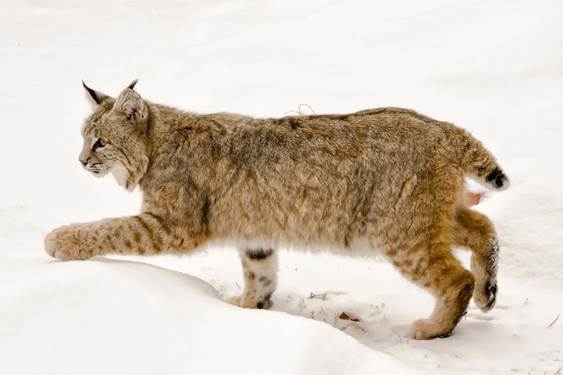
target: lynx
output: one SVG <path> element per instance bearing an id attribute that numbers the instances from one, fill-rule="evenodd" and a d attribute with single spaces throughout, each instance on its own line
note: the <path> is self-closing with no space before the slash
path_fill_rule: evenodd
<path id="1" fill-rule="evenodd" d="M 498 242 L 493 225 L 485 215 L 469 208 L 464 195 L 465 177 L 469 176 L 493 190 L 504 190 L 510 182 L 491 154 L 465 130 L 406 109 L 394 108 L 371 109 L 349 114 L 305 115 L 260 119 L 230 113 L 200 114 L 182 111 L 145 100 L 134 90 L 136 80 L 114 98 L 84 86 L 96 107 L 82 128 L 84 143 L 79 159 L 84 168 L 97 177 L 112 173 L 119 184 L 129 190 L 139 187 L 143 194 L 141 213 L 137 215 L 63 226 L 46 235 L 45 248 L 48 254 L 60 260 L 81 260 L 104 254 L 186 254 L 210 244 L 231 244 L 239 248 L 245 283 L 242 296 L 232 298 L 230 302 L 246 308 L 269 308 L 277 280 L 277 249 L 285 247 L 309 250 L 326 250 L 351 256 L 383 254 L 405 277 L 431 293 L 437 299 L 430 318 L 415 321 L 410 328 L 411 338 L 426 339 L 448 336 L 465 313 L 470 299 L 484 312 L 490 310 L 496 302 Z M 471 272 L 463 267 L 452 253 L 452 246 L 471 250 Z"/>

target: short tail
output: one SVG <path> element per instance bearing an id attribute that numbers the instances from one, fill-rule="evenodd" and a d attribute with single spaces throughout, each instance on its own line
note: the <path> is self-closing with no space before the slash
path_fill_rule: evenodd
<path id="1" fill-rule="evenodd" d="M 464 130 L 456 127 L 453 132 L 455 151 L 460 157 L 460 163 L 463 170 L 468 176 L 473 178 L 478 182 L 494 190 L 504 190 L 508 188 L 510 184 L 509 179 L 497 162 L 494 156 L 483 146 L 481 142 L 476 139 L 470 134 Z"/>

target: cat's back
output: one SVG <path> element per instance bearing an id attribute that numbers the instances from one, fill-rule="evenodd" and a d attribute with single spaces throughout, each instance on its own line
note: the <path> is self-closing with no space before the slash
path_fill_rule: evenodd
<path id="1" fill-rule="evenodd" d="M 366 125 L 375 127 L 390 124 L 401 126 L 408 124 L 414 127 L 427 126 L 431 124 L 439 124 L 441 122 L 410 109 L 395 107 L 382 107 L 380 108 L 367 109 L 350 113 L 332 114 L 293 115 L 280 117 L 260 118 L 229 112 L 223 112 L 201 115 L 198 116 L 201 121 L 206 122 L 212 122 L 233 130 L 261 131 L 267 128 L 271 128 L 279 130 L 297 130 L 307 127 L 311 129 L 316 129 L 336 127 L 337 128 L 345 123 L 352 125 Z"/>
<path id="2" fill-rule="evenodd" d="M 383 107 L 342 114 L 323 114 L 288 116 L 276 118 L 256 118 L 234 113 L 224 112 L 198 116 L 200 123 L 215 128 L 221 128 L 223 134 L 239 145 L 250 146 L 257 144 L 267 145 L 271 143 L 278 147 L 295 147 L 308 143 L 314 144 L 321 142 L 326 146 L 349 146 L 371 140 L 395 142 L 401 142 L 406 144 L 423 143 L 435 140 L 443 135 L 444 123 L 421 114 L 413 110 L 393 107 Z"/>
<path id="3" fill-rule="evenodd" d="M 328 114 L 289 116 L 278 118 L 256 118 L 233 113 L 217 113 L 198 116 L 198 123 L 208 130 L 201 133 L 208 141 L 199 143 L 206 150 L 215 149 L 234 164 L 257 167 L 274 162 L 278 166 L 284 161 L 291 167 L 302 162 L 313 161 L 317 164 L 321 162 L 327 165 L 361 159 L 371 164 L 374 169 L 379 164 L 395 164 L 401 159 L 403 164 L 413 157 L 420 161 L 429 157 L 435 147 L 445 136 L 443 123 L 408 109 L 389 107 L 384 107 L 343 114 Z"/>

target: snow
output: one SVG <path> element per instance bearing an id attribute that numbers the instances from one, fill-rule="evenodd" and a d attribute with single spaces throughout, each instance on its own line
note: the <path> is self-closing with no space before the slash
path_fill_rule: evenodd
<path id="1" fill-rule="evenodd" d="M 0 163 L 0 374 L 246 373 L 309 374 L 435 373 L 442 374 L 555 374 L 563 367 L 563 318 L 555 320 L 563 311 L 563 201 L 562 100 L 563 74 L 563 4 L 559 1 L 490 0 L 372 1 L 191 1 L 102 1 L 77 3 L 61 0 L 4 0 L 0 12 L 0 48 L 3 68 L 0 72 L 0 105 L 4 129 Z M 236 251 L 213 247 L 190 257 L 100 258 L 82 262 L 58 262 L 45 255 L 41 239 L 50 230 L 62 224 L 136 213 L 140 202 L 140 193 L 127 193 L 112 178 L 94 179 L 78 165 L 81 120 L 91 111 L 80 82 L 82 78 L 92 87 L 113 95 L 135 78 L 140 78 L 137 90 L 148 99 L 199 112 L 230 111 L 259 116 L 281 116 L 288 111 L 345 112 L 390 105 L 413 108 L 433 117 L 451 121 L 473 132 L 496 156 L 513 181 L 509 191 L 489 194 L 477 207 L 495 222 L 501 242 L 498 301 L 495 310 L 483 315 L 473 304 L 451 338 L 420 342 L 405 337 L 410 323 L 431 313 L 433 298 L 404 279 L 384 260 L 286 252 L 280 254 L 280 280 L 272 311 L 243 310 L 224 303 L 221 299 L 241 291 L 242 277 Z M 467 265 L 468 253 L 457 253 Z M 339 318 L 342 313 L 357 321 Z"/>
<path id="2" fill-rule="evenodd" d="M 17 267 L 19 277 L 2 296 L 6 305 L 18 308 L 2 312 L 3 337 L 18 337 L 24 345 L 11 346 L 9 341 L 3 343 L 9 354 L 0 361 L 4 373 L 83 373 L 149 374 L 162 373 L 221 373 L 230 369 L 256 374 L 265 372 L 279 374 L 308 373 L 341 373 L 362 374 L 369 370 L 370 365 L 382 365 L 384 369 L 410 372 L 408 367 L 388 355 L 371 351 L 343 333 L 320 323 L 286 316 L 280 313 L 264 314 L 257 311 L 245 311 L 222 302 L 214 289 L 203 281 L 188 275 L 133 261 L 96 260 L 67 264 L 52 262 Z M 40 272 L 43 280 L 37 280 L 36 272 Z"/>

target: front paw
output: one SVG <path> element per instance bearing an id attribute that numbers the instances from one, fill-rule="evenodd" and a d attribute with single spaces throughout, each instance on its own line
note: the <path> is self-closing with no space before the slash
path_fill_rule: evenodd
<path id="1" fill-rule="evenodd" d="M 73 224 L 60 227 L 52 231 L 45 237 L 44 242 L 45 249 L 48 254 L 53 257 L 60 260 L 83 260 L 91 257 L 93 254 L 88 248 L 85 239 L 80 230 L 80 224 Z"/>
<path id="2" fill-rule="evenodd" d="M 242 296 L 233 296 L 226 299 L 226 303 L 227 302 L 233 305 L 245 308 L 254 309 L 269 309 L 273 304 L 270 296 L 266 296 L 258 300 L 256 298 L 249 296 Z"/>

